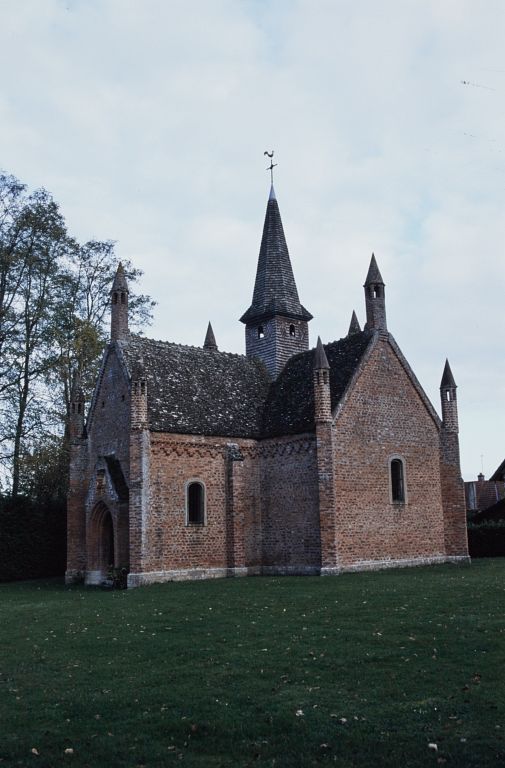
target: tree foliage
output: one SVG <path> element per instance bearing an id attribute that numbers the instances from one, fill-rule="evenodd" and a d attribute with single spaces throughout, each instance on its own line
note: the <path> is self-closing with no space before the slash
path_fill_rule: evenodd
<path id="1" fill-rule="evenodd" d="M 75 373 L 79 371 L 85 392 L 89 396 L 108 335 L 106 326 L 111 285 L 117 266 L 113 241 L 90 241 L 81 245 L 70 236 L 58 205 L 47 191 L 42 189 L 31 192 L 15 177 L 0 172 L 0 460 L 3 470 L 3 485 L 7 483 L 13 496 L 29 488 L 33 494 L 34 469 L 49 458 L 44 447 L 52 445 L 51 455 L 66 456 L 64 439 L 68 432 L 71 382 Z M 131 324 L 137 329 L 150 321 L 153 303 L 149 297 L 132 292 L 130 296 Z M 142 273 L 128 262 L 123 265 L 131 286 Z M 55 452 L 55 440 L 61 444 Z"/>

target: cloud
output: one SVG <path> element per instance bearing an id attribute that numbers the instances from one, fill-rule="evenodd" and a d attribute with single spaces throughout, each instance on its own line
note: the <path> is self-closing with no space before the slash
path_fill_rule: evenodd
<path id="1" fill-rule="evenodd" d="M 118 253 L 146 269 L 143 288 L 157 299 L 155 335 L 200 345 L 210 317 L 222 348 L 243 351 L 243 328 L 237 319 L 250 303 L 268 188 L 263 149 L 276 149 L 276 188 L 301 299 L 314 315 L 311 333 L 329 340 L 345 334 L 353 307 L 363 320 L 362 286 L 372 250 L 376 253 L 386 283 L 389 324 L 436 407 L 444 357 L 449 355 L 459 386 L 464 474 L 473 478 L 485 453 L 488 475 L 503 458 L 503 274 L 501 248 L 504 241 L 505 113 L 501 106 L 505 82 L 502 52 L 505 5 L 490 0 L 476 12 L 471 0 L 355 2 L 322 0 L 272 3 L 228 0 L 165 3 L 153 0 L 7 0 L 2 5 L 3 44 L 0 53 L 3 77 L 0 99 L 0 165 L 32 186 L 46 186 L 60 203 L 72 231 L 79 239 L 108 238 L 118 240 Z"/>

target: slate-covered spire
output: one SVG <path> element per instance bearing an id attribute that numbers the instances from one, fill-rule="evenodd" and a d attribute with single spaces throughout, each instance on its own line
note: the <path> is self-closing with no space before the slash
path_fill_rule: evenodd
<path id="1" fill-rule="evenodd" d="M 293 273 L 277 200 L 272 185 L 266 211 L 252 302 L 249 308 L 240 319 L 244 323 L 258 322 L 279 315 L 309 321 L 313 316 L 301 305 Z"/>
<path id="2" fill-rule="evenodd" d="M 111 290 L 111 341 L 125 340 L 129 338 L 128 317 L 128 294 L 129 294 L 127 281 L 124 269 L 121 263 L 119 263 Z"/>
<path id="3" fill-rule="evenodd" d="M 347 336 L 350 336 L 361 332 L 361 328 L 355 311 L 353 309 L 353 311 Z"/>
<path id="4" fill-rule="evenodd" d="M 374 254 L 372 254 L 370 265 L 364 286 L 365 294 L 366 318 L 365 330 L 378 330 L 387 331 L 385 300 L 385 285 L 379 270 Z"/>
<path id="5" fill-rule="evenodd" d="M 301 305 L 294 277 L 275 192 L 272 184 L 267 205 L 252 301 L 251 305 L 240 319 L 245 324 L 246 346 L 246 356 L 262 359 L 272 379 L 278 375 L 291 356 L 309 349 L 308 322 L 313 316 Z"/>
<path id="6" fill-rule="evenodd" d="M 215 337 L 210 321 L 209 321 L 203 347 L 204 349 L 213 351 L 217 351 L 218 349 Z"/>
<path id="7" fill-rule="evenodd" d="M 378 267 L 375 257 L 373 252 L 372 255 L 368 272 L 365 283 L 365 285 L 378 284 L 385 285 Z"/>

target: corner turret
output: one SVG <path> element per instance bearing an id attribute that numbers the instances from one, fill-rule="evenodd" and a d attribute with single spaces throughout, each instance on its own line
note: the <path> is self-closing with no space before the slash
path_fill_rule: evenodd
<path id="1" fill-rule="evenodd" d="M 84 415 L 85 399 L 83 390 L 81 384 L 81 380 L 78 372 L 76 372 L 73 381 L 70 396 L 69 432 L 70 438 L 82 438 L 84 431 Z"/>
<path id="2" fill-rule="evenodd" d="M 385 300 L 385 284 L 380 273 L 374 254 L 372 254 L 370 265 L 366 280 L 364 286 L 365 294 L 366 318 L 365 330 L 378 330 L 387 331 Z"/>
<path id="3" fill-rule="evenodd" d="M 128 319 L 128 296 L 129 294 L 127 281 L 124 269 L 121 263 L 119 263 L 112 287 L 111 292 L 111 341 L 125 340 L 129 338 Z"/>
<path id="4" fill-rule="evenodd" d="M 314 357 L 313 372 L 314 370 L 314 405 L 315 411 L 314 415 L 316 424 L 323 422 L 331 422 L 332 417 L 331 410 L 331 401 L 330 382 L 329 378 L 330 368 L 326 354 L 322 343 L 319 336 Z"/>
<path id="5" fill-rule="evenodd" d="M 458 433 L 459 429 L 457 402 L 457 396 L 456 391 L 457 387 L 448 361 L 446 358 L 446 361 L 440 387 L 441 402 L 443 427 L 448 431 Z"/>

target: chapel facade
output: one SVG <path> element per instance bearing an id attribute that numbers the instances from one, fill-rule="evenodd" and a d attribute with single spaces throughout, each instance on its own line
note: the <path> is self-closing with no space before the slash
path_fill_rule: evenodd
<path id="1" fill-rule="evenodd" d="M 267 205 L 252 302 L 240 321 L 245 324 L 246 355 L 219 352 L 210 323 L 203 347 L 192 347 L 135 336 L 128 329 L 128 284 L 120 264 L 111 290 L 111 336 L 86 418 L 82 390 L 77 379 L 72 391 L 67 580 L 100 584 L 112 568 L 125 569 L 129 586 L 172 580 L 263 574 L 336 574 L 346 571 L 468 560 L 464 486 L 460 473 L 456 384 L 447 360 L 440 387 L 441 417 L 437 414 L 387 327 L 385 285 L 373 254 L 364 287 L 366 318 L 363 331 L 354 312 L 346 337 L 310 350 L 308 325 L 313 316 L 300 302 L 273 186 Z"/>

